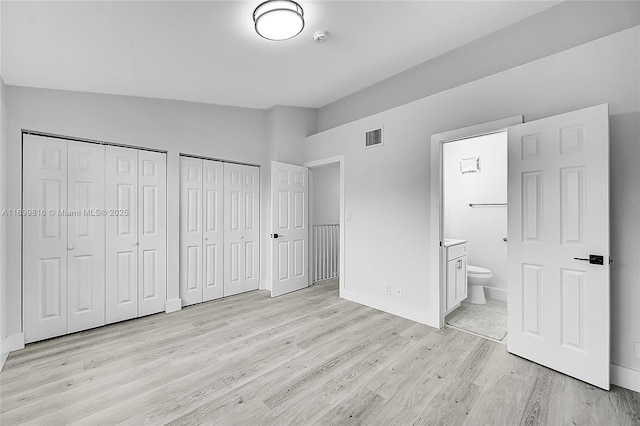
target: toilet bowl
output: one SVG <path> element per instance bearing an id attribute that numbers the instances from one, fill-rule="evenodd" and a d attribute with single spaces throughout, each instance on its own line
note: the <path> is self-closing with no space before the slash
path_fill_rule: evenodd
<path id="1" fill-rule="evenodd" d="M 492 272 L 488 269 L 471 265 L 467 265 L 468 291 L 468 299 L 471 303 L 478 304 L 485 304 L 486 302 L 484 291 L 484 286 L 493 276 Z"/>

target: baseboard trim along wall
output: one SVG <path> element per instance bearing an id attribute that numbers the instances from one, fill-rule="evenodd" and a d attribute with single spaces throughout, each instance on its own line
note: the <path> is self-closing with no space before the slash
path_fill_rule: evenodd
<path id="1" fill-rule="evenodd" d="M 165 304 L 165 313 L 170 313 L 178 311 L 182 309 L 182 301 L 179 297 L 175 299 L 167 300 Z"/>
<path id="2" fill-rule="evenodd" d="M 340 296 L 345 299 L 354 302 L 395 315 L 407 319 L 433 327 L 438 328 L 438 322 L 437 315 L 432 312 L 409 308 L 395 304 L 387 300 L 364 295 L 343 289 Z"/>
<path id="3" fill-rule="evenodd" d="M 634 370 L 616 365 L 611 363 L 610 374 L 610 380 L 611 384 L 631 390 L 636 392 L 640 392 L 640 371 Z"/>
<path id="4" fill-rule="evenodd" d="M 19 350 L 24 349 L 25 345 L 25 340 L 24 333 L 16 333 L 18 334 L 9 335 L 5 341 L 8 352 L 11 352 Z"/>

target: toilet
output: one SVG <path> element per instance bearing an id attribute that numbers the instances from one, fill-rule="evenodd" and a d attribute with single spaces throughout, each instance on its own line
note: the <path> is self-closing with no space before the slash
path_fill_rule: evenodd
<path id="1" fill-rule="evenodd" d="M 478 304 L 485 304 L 486 302 L 484 291 L 484 286 L 493 276 L 491 270 L 477 266 L 467 265 L 468 291 L 468 299 L 471 303 Z"/>

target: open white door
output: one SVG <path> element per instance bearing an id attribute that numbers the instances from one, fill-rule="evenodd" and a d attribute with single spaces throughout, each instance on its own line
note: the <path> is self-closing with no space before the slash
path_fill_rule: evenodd
<path id="1" fill-rule="evenodd" d="M 512 353 L 602 388 L 609 389 L 610 323 L 609 210 L 609 153 L 608 108 L 606 104 L 509 127 L 508 216 L 508 255 L 509 261 L 508 283 L 509 323 L 508 350 Z"/>
<path id="2" fill-rule="evenodd" d="M 306 167 L 277 162 L 272 162 L 271 169 L 272 259 L 272 297 L 280 295 L 307 287 L 308 283 L 308 172 Z"/>

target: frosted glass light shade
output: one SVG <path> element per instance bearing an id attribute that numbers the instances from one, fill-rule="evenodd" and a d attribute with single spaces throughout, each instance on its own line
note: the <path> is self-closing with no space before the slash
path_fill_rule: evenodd
<path id="1" fill-rule="evenodd" d="M 303 10 L 299 4 L 290 0 L 268 0 L 257 7 L 253 14 L 256 32 L 264 38 L 276 41 L 286 40 L 294 37 L 300 33 L 304 27 L 304 23 Z"/>

